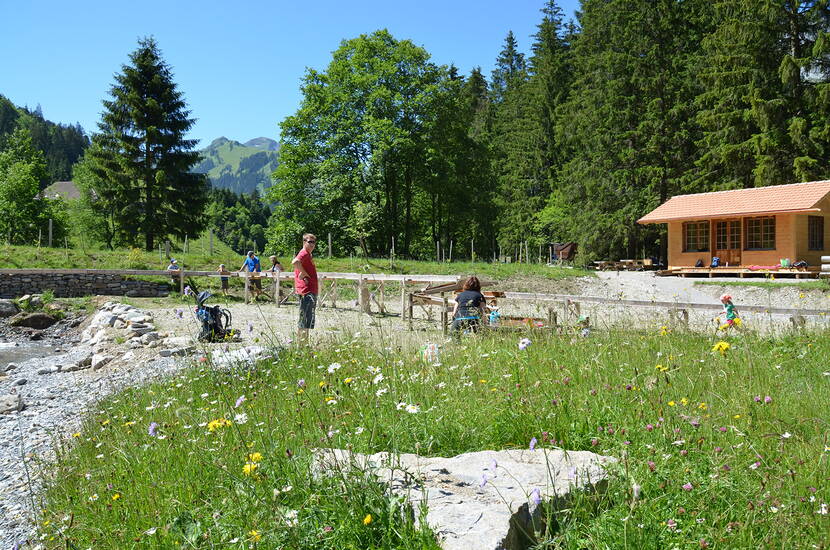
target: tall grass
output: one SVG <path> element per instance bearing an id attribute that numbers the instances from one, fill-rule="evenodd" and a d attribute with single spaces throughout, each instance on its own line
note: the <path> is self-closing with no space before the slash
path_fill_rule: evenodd
<path id="1" fill-rule="evenodd" d="M 313 476 L 309 467 L 312 447 L 340 447 L 362 452 L 390 451 L 449 456 L 482 449 L 524 448 L 534 436 L 542 446 L 591 451 L 621 458 L 605 494 L 582 494 L 539 535 L 549 548 L 826 548 L 830 531 L 830 478 L 827 410 L 830 344 L 824 337 L 794 334 L 770 340 L 745 333 L 712 350 L 717 342 L 697 334 L 654 332 L 593 333 L 590 337 L 528 333 L 531 345 L 519 350 L 517 335 L 464 338 L 460 344 L 445 344 L 438 364 L 425 363 L 417 353 L 367 345 L 359 335 L 336 346 L 311 352 L 282 350 L 254 367 L 217 370 L 205 359 L 174 378 L 146 387 L 129 389 L 109 399 L 62 445 L 44 497 L 41 530 L 48 547 L 109 548 L 141 547 L 342 549 L 347 548 L 436 548 L 430 532 L 416 528 L 411 516 L 372 479 L 345 474 L 333 478 Z"/>

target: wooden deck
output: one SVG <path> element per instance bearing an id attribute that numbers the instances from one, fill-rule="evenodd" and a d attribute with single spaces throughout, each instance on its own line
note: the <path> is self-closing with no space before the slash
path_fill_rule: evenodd
<path id="1" fill-rule="evenodd" d="M 682 267 L 663 270 L 656 273 L 661 276 L 700 277 L 705 277 L 709 278 L 716 277 L 759 278 L 769 278 L 773 276 L 779 278 L 812 279 L 820 277 L 821 267 L 793 268 L 761 269 L 751 269 L 747 267 L 718 267 L 714 268 L 708 267 Z"/>

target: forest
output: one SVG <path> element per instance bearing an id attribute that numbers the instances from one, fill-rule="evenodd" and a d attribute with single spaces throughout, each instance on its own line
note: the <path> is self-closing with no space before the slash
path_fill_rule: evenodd
<path id="1" fill-rule="evenodd" d="M 464 75 L 456 66 L 435 63 L 426 49 L 382 29 L 343 40 L 326 67 L 308 68 L 301 82 L 302 100 L 296 112 L 279 123 L 279 163 L 263 196 L 233 197 L 209 192 L 204 176 L 192 172 L 200 159 L 187 135 L 194 121 L 153 39 L 142 39 L 123 74 L 117 75 L 99 127 L 88 148 L 80 126 L 53 126 L 51 146 L 44 145 L 37 113 L 12 111 L 0 100 L 0 137 L 19 127 L 29 132 L 32 146 L 43 154 L 40 182 L 65 178 L 71 165 L 86 192 L 86 217 L 105 246 L 155 246 L 159 239 L 177 235 L 185 221 L 188 235 L 209 227 L 233 237 L 233 246 L 291 253 L 304 231 L 332 237 L 333 253 L 428 258 L 454 246 L 454 258 L 514 256 L 522 243 L 533 259 L 552 242 L 579 242 L 581 263 L 606 257 L 665 257 L 665 230 L 659 226 L 639 226 L 636 220 L 673 195 L 826 179 L 830 174 L 830 9 L 827 1 L 733 0 L 583 0 L 574 20 L 568 19 L 555 1 L 541 2 L 537 30 L 527 43 L 509 31 L 500 47 L 494 44 L 495 68 L 487 75 L 479 67 Z M 158 130 L 124 119 L 117 105 L 136 100 L 167 109 L 178 123 L 167 130 L 179 143 L 159 143 L 159 154 L 149 161 L 133 146 Z M 144 70 L 162 75 L 163 87 L 138 97 Z M 135 153 L 128 163 L 116 160 L 123 150 Z M 51 151 L 66 151 L 58 161 Z M 36 123 L 17 124 L 19 117 Z"/>
<path id="2" fill-rule="evenodd" d="M 426 51 L 383 30 L 343 41 L 326 70 L 308 70 L 302 85 L 304 100 L 297 113 L 282 122 L 281 162 L 268 198 L 277 206 L 268 233 L 269 245 L 286 249 L 303 229 L 333 234 L 344 251 L 362 239 L 372 254 L 388 254 L 394 240 L 398 254 L 434 258 L 437 240 L 445 249 L 454 241 L 458 255 L 513 255 L 523 240 L 532 252 L 552 242 L 577 241 L 583 261 L 605 257 L 665 257 L 664 229 L 636 225 L 636 220 L 673 195 L 817 180 L 828 177 L 830 135 L 828 69 L 830 12 L 827 1 L 735 0 L 583 0 L 576 21 L 567 21 L 556 1 L 545 2 L 527 56 L 517 38 L 508 32 L 489 79 L 478 69 L 463 77 L 455 67 L 435 65 Z"/>

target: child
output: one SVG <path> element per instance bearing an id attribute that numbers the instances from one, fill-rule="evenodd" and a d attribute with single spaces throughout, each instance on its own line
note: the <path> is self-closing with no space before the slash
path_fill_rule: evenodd
<path id="1" fill-rule="evenodd" d="M 720 330 L 726 330 L 732 327 L 736 327 L 740 326 L 741 322 L 736 309 L 732 302 L 732 298 L 729 294 L 724 294 L 719 298 L 724 307 L 722 314 L 725 315 L 726 320 L 724 324 L 720 326 Z"/>
<path id="2" fill-rule="evenodd" d="M 227 297 L 227 293 L 229 286 L 229 277 L 222 276 L 224 277 L 220 277 L 222 294 Z M 225 264 L 220 264 L 217 273 L 223 274 L 228 273 L 225 268 Z"/>

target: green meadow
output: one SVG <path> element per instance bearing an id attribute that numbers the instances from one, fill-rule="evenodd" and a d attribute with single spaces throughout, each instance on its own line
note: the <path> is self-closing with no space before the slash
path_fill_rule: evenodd
<path id="1" fill-rule="evenodd" d="M 175 377 L 108 397 L 77 432 L 61 440 L 56 463 L 43 463 L 47 480 L 40 521 L 42 539 L 48 548 L 150 548 L 435 549 L 434 535 L 413 521 L 423 510 L 410 510 L 373 479 L 344 470 L 333 476 L 312 476 L 310 458 L 312 448 L 337 447 L 362 452 L 393 451 L 445 457 L 474 450 L 524 448 L 536 437 L 539 447 L 587 450 L 619 458 L 604 492 L 578 494 L 564 509 L 550 510 L 547 531 L 535 534 L 541 548 L 825 548 L 830 534 L 830 455 L 827 399 L 830 380 L 830 344 L 823 335 L 792 334 L 770 339 L 746 333 L 721 339 L 656 330 L 652 331 L 575 334 L 528 333 L 465 337 L 458 343 L 443 343 L 438 361 L 425 361 L 420 353 L 383 346 L 369 345 L 358 335 L 315 351 L 274 348 L 272 359 L 218 370 L 201 354 Z M 524 336 L 532 341 L 524 350 L 518 343 Z"/>

